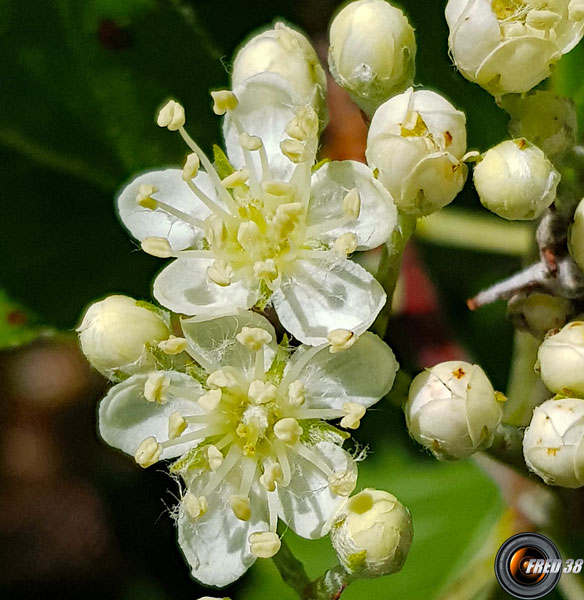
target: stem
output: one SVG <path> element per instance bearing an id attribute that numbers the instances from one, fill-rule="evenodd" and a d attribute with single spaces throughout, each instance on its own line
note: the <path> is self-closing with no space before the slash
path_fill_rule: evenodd
<path id="1" fill-rule="evenodd" d="M 338 565 L 326 571 L 323 575 L 312 582 L 306 589 L 303 598 L 305 600 L 338 600 L 343 592 L 353 579 L 351 577 L 342 566 Z"/>
<path id="2" fill-rule="evenodd" d="M 529 473 L 524 460 L 522 447 L 523 439 L 523 430 L 517 427 L 506 424 L 501 424 L 497 429 L 492 445 L 488 448 L 487 452 L 495 458 L 508 465 L 513 467 L 523 475 L 528 475 Z"/>
<path id="3" fill-rule="evenodd" d="M 282 538 L 281 543 L 281 547 L 279 551 L 272 559 L 284 582 L 292 588 L 300 598 L 305 598 L 305 590 L 310 586 L 310 580 L 307 575 L 303 564 L 292 553 L 286 542 Z"/>

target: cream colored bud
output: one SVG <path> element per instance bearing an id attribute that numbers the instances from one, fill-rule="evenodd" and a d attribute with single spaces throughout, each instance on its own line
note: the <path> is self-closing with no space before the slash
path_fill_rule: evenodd
<path id="1" fill-rule="evenodd" d="M 584 396 L 584 321 L 573 321 L 564 326 L 560 331 L 547 337 L 542 343 L 538 351 L 538 360 L 542 379 L 547 388 L 555 393 L 570 396 Z"/>
<path id="2" fill-rule="evenodd" d="M 343 211 L 346 216 L 352 219 L 356 219 L 359 217 L 361 206 L 361 201 L 358 189 L 357 188 L 353 188 L 346 194 L 343 200 Z"/>
<path id="3" fill-rule="evenodd" d="M 174 411 L 170 416 L 168 422 L 168 435 L 169 439 L 175 439 L 179 437 L 183 433 L 187 426 L 187 424 L 184 418 L 179 411 Z"/>
<path id="4" fill-rule="evenodd" d="M 156 463 L 159 459 L 162 453 L 162 447 L 157 441 L 155 437 L 148 437 L 142 441 L 135 453 L 134 457 L 137 464 L 144 468 L 146 468 Z"/>
<path id="5" fill-rule="evenodd" d="M 566 322 L 568 317 L 572 310 L 571 302 L 564 298 L 542 293 L 522 293 L 514 296 L 508 303 L 507 316 L 513 323 L 516 329 L 525 330 L 538 338 L 543 338 L 549 330 L 561 328 Z"/>
<path id="6" fill-rule="evenodd" d="M 395 573 L 403 567 L 412 542 L 413 531 L 410 513 L 392 494 L 384 491 L 368 488 L 348 500 L 337 513 L 330 535 L 332 544 L 340 563 L 349 573 L 361 578 L 378 577 Z"/>
<path id="7" fill-rule="evenodd" d="M 187 492 L 182 499 L 182 504 L 188 516 L 193 520 L 198 518 L 206 513 L 208 509 L 208 502 L 206 497 L 202 496 L 197 497 L 191 492 Z"/>
<path id="8" fill-rule="evenodd" d="M 260 350 L 264 346 L 272 341 L 272 335 L 264 329 L 256 327 L 242 327 L 241 331 L 235 336 L 238 342 L 253 352 Z"/>
<path id="9" fill-rule="evenodd" d="M 360 426 L 360 421 L 366 413 L 366 407 L 360 404 L 352 402 L 346 402 L 342 404 L 342 409 L 345 415 L 340 422 L 342 428 L 356 429 Z"/>
<path id="10" fill-rule="evenodd" d="M 328 478 L 328 484 L 331 491 L 335 494 L 344 497 L 348 497 L 355 489 L 357 481 L 357 469 L 355 468 L 344 471 L 333 472 Z"/>
<path id="11" fill-rule="evenodd" d="M 233 375 L 228 370 L 224 369 L 218 369 L 210 374 L 206 381 L 207 385 L 212 388 L 232 388 L 237 386 L 237 381 Z"/>
<path id="12" fill-rule="evenodd" d="M 230 508 L 238 519 L 244 521 L 248 521 L 251 517 L 251 509 L 250 500 L 247 496 L 237 495 L 232 495 L 229 499 Z"/>
<path id="13" fill-rule="evenodd" d="M 208 412 L 212 412 L 216 410 L 220 403 L 222 398 L 222 393 L 221 389 L 212 389 L 200 397 L 197 401 L 202 408 Z M 207 380 L 208 385 L 221 383 L 224 381 L 218 376 L 211 378 L 211 375 Z M 211 383 L 209 383 L 209 379 L 211 379 Z"/>
<path id="14" fill-rule="evenodd" d="M 408 399 L 404 407 L 407 426 L 412 437 L 428 449 L 440 460 L 453 460 L 465 458 L 478 451 L 489 447 L 502 417 L 502 410 L 496 394 L 488 378 L 479 366 L 460 361 L 447 361 L 439 364 L 419 374 L 411 383 Z"/>
<path id="15" fill-rule="evenodd" d="M 449 45 L 451 54 L 457 67 L 466 78 L 480 85 L 497 97 L 511 92 L 524 93 L 549 76 L 553 67 L 562 55 L 570 51 L 582 38 L 583 25 L 577 5 L 568 5 L 568 0 L 557 2 L 519 2 L 504 0 L 483 1 L 467 0 L 449 0 L 444 13 L 450 30 Z"/>
<path id="16" fill-rule="evenodd" d="M 330 353 L 337 353 L 348 349 L 356 342 L 357 336 L 351 331 L 344 329 L 337 329 L 332 331 L 327 335 L 327 339 L 330 343 L 330 347 L 329 349 Z"/>
<path id="17" fill-rule="evenodd" d="M 531 422 L 524 435 L 523 444 L 524 456 L 527 466 L 548 484 L 571 488 L 577 488 L 584 485 L 584 400 L 577 398 L 566 398 L 555 400 L 549 400 L 535 408 Z"/>
<path id="18" fill-rule="evenodd" d="M 164 404 L 167 400 L 166 394 L 170 383 L 170 378 L 163 372 L 156 371 L 149 374 L 144 385 L 144 392 L 143 392 L 145 400 L 152 403 Z"/>
<path id="19" fill-rule="evenodd" d="M 568 243 L 570 255 L 582 270 L 584 270 L 584 199 L 579 203 L 575 213 L 573 221 L 569 231 Z"/>
<path id="20" fill-rule="evenodd" d="M 481 202 L 485 207 L 503 218 L 513 220 L 531 220 L 539 217 L 554 201 L 560 176 L 552 164 L 545 156 L 542 151 L 524 138 L 503 142 L 487 151 L 480 162 L 474 168 L 473 181 Z"/>
<path id="21" fill-rule="evenodd" d="M 158 237 L 149 237 L 142 240 L 141 245 L 142 250 L 148 254 L 160 258 L 171 258 L 174 254 L 169 242 L 166 238 Z"/>
<path id="22" fill-rule="evenodd" d="M 158 344 L 158 346 L 165 354 L 170 355 L 175 355 L 179 354 L 184 351 L 187 347 L 187 343 L 186 339 L 182 337 L 178 337 L 171 335 L 168 339 L 163 341 Z"/>
<path id="23" fill-rule="evenodd" d="M 161 127 L 166 127 L 171 131 L 176 131 L 185 125 L 185 113 L 184 109 L 180 104 L 173 100 L 169 100 L 158 113 L 157 124 Z"/>
<path id="24" fill-rule="evenodd" d="M 359 0 L 345 5 L 332 21 L 330 29 L 329 66 L 331 73 L 339 85 L 348 91 L 352 98 L 367 114 L 372 115 L 376 108 L 391 96 L 400 93 L 412 84 L 415 72 L 416 43 L 413 29 L 402 11 L 383 0 Z"/>
<path id="25" fill-rule="evenodd" d="M 277 393 L 277 389 L 273 384 L 257 380 L 255 380 L 250 383 L 248 391 L 248 397 L 251 403 L 257 405 L 265 404 L 271 402 L 275 399 Z"/>
<path id="26" fill-rule="evenodd" d="M 215 446 L 210 444 L 203 447 L 203 454 L 208 466 L 211 471 L 216 471 L 220 468 L 224 461 L 223 455 L 219 449 Z"/>
<path id="27" fill-rule="evenodd" d="M 299 440 L 303 430 L 302 428 L 294 418 L 286 417 L 276 422 L 273 428 L 274 434 L 278 439 L 288 444 L 295 444 Z"/>
<path id="28" fill-rule="evenodd" d="M 288 400 L 291 406 L 296 407 L 300 407 L 305 401 L 305 388 L 303 382 L 299 380 L 296 380 L 289 384 L 288 391 Z"/>
<path id="29" fill-rule="evenodd" d="M 184 164 L 182 174 L 182 178 L 184 181 L 188 181 L 196 177 L 198 173 L 200 166 L 200 160 L 197 154 L 193 152 L 188 155 Z"/>
<path id="30" fill-rule="evenodd" d="M 346 256 L 353 253 L 357 249 L 358 243 L 357 236 L 353 233 L 348 232 L 344 233 L 336 239 L 333 245 L 333 251 L 338 254 L 342 256 Z"/>
<path id="31" fill-rule="evenodd" d="M 275 28 L 253 36 L 238 52 L 233 63 L 232 82 L 235 89 L 249 78 L 260 73 L 271 72 L 283 77 L 299 96 L 300 104 L 308 104 L 315 108 L 322 122 L 326 122 L 326 105 L 325 101 L 326 85 L 326 76 L 313 47 L 305 36 L 281 23 L 276 23 Z"/>
<path id="32" fill-rule="evenodd" d="M 230 285 L 234 274 L 233 269 L 229 263 L 223 260 L 215 260 L 211 266 L 207 267 L 207 278 L 214 283 L 222 287 L 225 287 Z"/>
<path id="33" fill-rule="evenodd" d="M 281 546 L 281 541 L 276 532 L 255 532 L 250 535 L 249 538 L 251 553 L 258 558 L 270 558 L 277 554 Z"/>
<path id="34" fill-rule="evenodd" d="M 147 308 L 135 300 L 126 296 L 114 295 L 92 305 L 87 310 L 78 329 L 81 348 L 93 367 L 106 376 L 112 376 L 114 371 L 119 370 L 129 374 L 137 364 L 144 365 L 150 360 L 146 348 L 147 344 L 155 344 L 169 337 L 170 330 L 155 308 Z"/>
<path id="35" fill-rule="evenodd" d="M 234 110 L 238 106 L 238 102 L 237 98 L 233 92 L 229 90 L 212 91 L 211 94 L 214 103 L 213 106 L 213 112 L 218 115 L 223 115 L 229 111 Z"/>

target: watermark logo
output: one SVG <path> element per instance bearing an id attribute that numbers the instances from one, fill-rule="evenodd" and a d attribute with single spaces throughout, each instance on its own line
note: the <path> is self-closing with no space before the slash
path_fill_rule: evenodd
<path id="1" fill-rule="evenodd" d="M 584 559 L 567 559 L 563 561 L 558 550 L 552 541 L 542 535 L 534 533 L 522 533 L 510 537 L 500 548 L 495 559 L 495 573 L 498 581 L 502 588 L 513 597 L 520 599 L 534 599 L 541 598 L 554 589 L 562 573 L 580 573 L 583 567 Z"/>

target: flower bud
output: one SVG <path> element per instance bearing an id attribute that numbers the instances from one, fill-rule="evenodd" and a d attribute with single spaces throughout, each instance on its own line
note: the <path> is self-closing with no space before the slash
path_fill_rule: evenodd
<path id="1" fill-rule="evenodd" d="M 568 242 L 570 255 L 582 270 L 584 270 L 584 199 L 579 203 L 575 213 L 573 222 L 570 228 Z"/>
<path id="2" fill-rule="evenodd" d="M 537 218 L 551 205 L 555 198 L 560 175 L 541 150 L 523 138 L 515 140 L 507 140 L 490 149 L 484 154 L 482 159 L 474 168 L 473 181 L 481 202 L 486 208 L 503 218 L 511 220 L 531 220 Z"/>
<path id="3" fill-rule="evenodd" d="M 549 157 L 553 157 L 562 153 L 576 144 L 577 128 L 577 116 L 574 103 L 571 99 L 559 96 L 549 91 L 534 91 L 524 96 L 516 95 L 506 95 L 501 99 L 500 104 L 510 115 L 509 131 L 512 137 L 517 138 L 524 137 L 540 148 Z"/>
<path id="4" fill-rule="evenodd" d="M 508 304 L 507 315 L 517 329 L 528 331 L 535 337 L 542 339 L 549 330 L 560 328 L 565 324 L 569 315 L 572 311 L 572 306 L 569 300 L 564 298 L 542 293 L 522 293 L 512 297 Z"/>
<path id="5" fill-rule="evenodd" d="M 151 310 L 130 297 L 115 295 L 93 304 L 89 307 L 78 329 L 81 347 L 89 362 L 101 373 L 112 378 L 115 371 L 132 372 L 135 367 L 147 360 L 146 343 L 156 344 L 168 338 L 170 333 L 169 328 L 153 306 Z"/>
<path id="6" fill-rule="evenodd" d="M 502 415 L 502 410 L 496 394 L 488 378 L 479 366 L 460 361 L 448 361 L 437 365 L 419 374 L 411 383 L 408 400 L 404 407 L 407 425 L 411 436 L 428 449 L 440 460 L 453 460 L 465 458 L 478 451 L 490 446 Z"/>
<path id="7" fill-rule="evenodd" d="M 576 0 L 544 3 L 545 9 L 541 10 L 541 3 L 529 1 L 519 2 L 508 0 L 449 0 L 445 10 L 446 19 L 450 30 L 449 43 L 451 54 L 459 70 L 467 79 L 480 85 L 496 96 L 511 92 L 525 93 L 550 75 L 551 67 L 583 37 L 584 15 L 581 11 L 569 8 Z"/>
<path id="8" fill-rule="evenodd" d="M 430 214 L 450 203 L 463 187 L 467 171 L 465 165 L 460 161 L 466 150 L 466 119 L 464 113 L 457 110 L 445 99 L 435 92 L 410 88 L 405 92 L 388 100 L 374 114 L 368 134 L 366 154 L 368 162 L 380 181 L 389 191 L 399 209 L 411 215 L 418 217 Z"/>
<path id="9" fill-rule="evenodd" d="M 560 331 L 546 338 L 542 343 L 538 351 L 538 360 L 542 379 L 547 388 L 555 393 L 570 396 L 584 396 L 584 321 L 573 321 L 564 326 Z"/>
<path id="10" fill-rule="evenodd" d="M 280 75 L 299 95 L 303 103 L 311 104 L 317 112 L 322 124 L 326 124 L 326 75 L 310 42 L 305 36 L 282 23 L 278 22 L 274 28 L 254 36 L 238 51 L 234 60 L 232 75 L 232 87 L 236 88 L 249 78 L 260 73 L 271 72 Z"/>
<path id="11" fill-rule="evenodd" d="M 351 575 L 362 578 L 377 577 L 394 573 L 401 569 L 406 559 L 413 537 L 413 531 L 410 513 L 393 495 L 387 492 L 368 488 L 351 498 L 340 508 L 330 533 L 331 542 L 337 554 L 340 563 Z"/>
<path id="12" fill-rule="evenodd" d="M 531 422 L 524 435 L 523 446 L 524 456 L 527 466 L 548 484 L 571 488 L 577 488 L 584 485 L 584 400 L 577 398 L 565 398 L 557 400 L 551 399 L 535 408 Z"/>
<path id="13" fill-rule="evenodd" d="M 379 105 L 392 96 L 403 91 L 412 84 L 415 72 L 415 62 L 416 46 L 414 31 L 402 11 L 383 0 L 360 0 L 347 4 L 334 18 L 330 27 L 329 67 L 331 73 L 339 85 L 349 92 L 352 98 L 367 114 L 372 115 Z"/>

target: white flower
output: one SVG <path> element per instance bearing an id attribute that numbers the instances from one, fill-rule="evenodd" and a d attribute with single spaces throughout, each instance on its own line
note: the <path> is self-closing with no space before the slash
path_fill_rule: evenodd
<path id="1" fill-rule="evenodd" d="M 538 360 L 542 379 L 547 388 L 558 394 L 573 396 L 584 395 L 584 321 L 572 321 L 564 326 L 560 331 L 546 338 L 539 347 L 538 354 Z"/>
<path id="2" fill-rule="evenodd" d="M 199 160 L 188 162 L 183 172 L 175 168 L 138 175 L 119 195 L 118 206 L 124 224 L 148 252 L 161 257 L 177 257 L 154 281 L 154 296 L 163 305 L 177 313 L 210 316 L 231 313 L 271 301 L 283 326 L 302 342 L 312 345 L 324 343 L 332 330 L 342 328 L 359 335 L 370 326 L 386 301 L 385 292 L 373 276 L 346 256 L 350 251 L 372 249 L 387 241 L 397 226 L 397 211 L 391 197 L 366 165 L 352 161 L 328 162 L 311 174 L 317 146 L 317 119 L 313 109 L 305 105 L 277 73 L 265 73 L 248 78 L 235 92 L 215 93 L 215 112 L 226 113 L 224 128 L 228 156 L 236 171 L 231 173 L 224 156 L 216 170 L 181 126 L 179 130 Z M 144 201 L 140 191 L 146 185 L 152 191 Z M 205 170 L 198 172 L 198 161 Z"/>
<path id="3" fill-rule="evenodd" d="M 501 217 L 512 220 L 531 220 L 540 216 L 552 203 L 556 196 L 556 189 L 561 176 L 541 150 L 526 140 L 522 138 L 515 140 L 507 140 L 488 150 L 474 169 L 473 181 L 481 202 L 485 207 Z"/>
<path id="4" fill-rule="evenodd" d="M 408 399 L 404 407 L 408 429 L 413 438 L 430 450 L 440 460 L 453 460 L 465 458 L 478 451 L 490 446 L 496 429 L 501 421 L 502 411 L 499 399 L 486 375 L 479 366 L 460 361 L 449 361 L 439 364 L 417 375 L 411 383 Z"/>
<path id="5" fill-rule="evenodd" d="M 301 97 L 304 103 L 312 105 L 318 114 L 323 126 L 326 122 L 326 92 L 327 86 L 326 75 L 310 42 L 304 35 L 278 21 L 274 28 L 255 35 L 238 50 L 234 60 L 232 72 L 232 84 L 235 89 L 244 84 L 247 79 L 260 73 L 271 72 L 282 76 L 286 81 Z"/>
<path id="6" fill-rule="evenodd" d="M 99 430 L 105 442 L 132 455 L 144 468 L 162 459 L 181 457 L 170 468 L 187 483 L 177 513 L 179 543 L 195 578 L 208 585 L 224 586 L 241 576 L 257 557 L 272 557 L 281 546 L 276 531 L 278 517 L 302 537 L 319 538 L 328 532 L 333 514 L 356 486 L 356 462 L 340 446 L 348 435 L 321 420 L 354 416 L 357 405 L 363 413 L 390 389 L 398 367 L 393 353 L 376 335 L 366 332 L 347 350 L 331 354 L 328 345 L 316 347 L 301 346 L 290 356 L 291 349 L 276 345 L 275 331 L 266 319 L 252 312 L 206 320 L 192 319 L 181 321 L 190 355 L 197 361 L 184 372 L 164 371 L 137 374 L 112 388 L 99 407 Z M 153 403 L 145 390 L 157 390 Z"/>
<path id="7" fill-rule="evenodd" d="M 413 531 L 410 513 L 393 495 L 385 491 L 368 488 L 350 498 L 338 511 L 330 535 L 332 544 L 343 567 L 351 574 L 360 578 L 377 577 L 394 573 L 401 569 L 407 557 L 413 538 Z"/>
<path id="8" fill-rule="evenodd" d="M 524 435 L 523 446 L 524 456 L 527 466 L 548 484 L 571 488 L 577 488 L 584 485 L 584 400 L 577 398 L 551 399 L 535 408 L 531 422 Z"/>
<path id="9" fill-rule="evenodd" d="M 466 78 L 477 83 L 494 95 L 500 95 L 511 92 L 526 92 L 548 76 L 553 65 L 579 42 L 583 35 L 584 19 L 584 5 L 581 0 L 449 0 L 444 13 L 450 30 L 449 47 L 457 67 Z"/>
<path id="10" fill-rule="evenodd" d="M 129 297 L 115 294 L 93 304 L 88 308 L 78 329 L 80 342 L 82 350 L 92 365 L 101 373 L 113 379 L 116 372 L 130 374 L 147 366 L 152 368 L 154 364 L 152 357 L 148 352 L 147 344 L 154 345 L 169 338 L 170 332 L 168 325 L 162 317 L 162 312 L 145 302 L 139 302 Z"/>
<path id="11" fill-rule="evenodd" d="M 413 30 L 402 11 L 383 0 L 359 0 L 348 4 L 333 18 L 330 29 L 329 66 L 331 73 L 339 85 L 348 91 L 353 99 L 367 114 L 371 115 L 380 104 L 392 96 L 403 91 L 412 84 L 415 71 L 416 42 Z"/>
<path id="12" fill-rule="evenodd" d="M 569 244 L 569 251 L 571 256 L 581 269 L 584 270 L 584 200 L 581 200 L 577 207 L 572 224 L 569 231 L 569 236 L 568 240 Z"/>
<path id="13" fill-rule="evenodd" d="M 435 92 L 410 88 L 402 94 L 395 96 L 380 106 L 374 114 L 368 134 L 366 154 L 369 165 L 378 171 L 378 177 L 392 195 L 398 208 L 407 213 L 418 217 L 427 215 L 441 208 L 453 200 L 464 185 L 467 169 L 461 161 L 466 149 L 466 121 L 464 113 L 457 110 L 445 99 Z"/>

